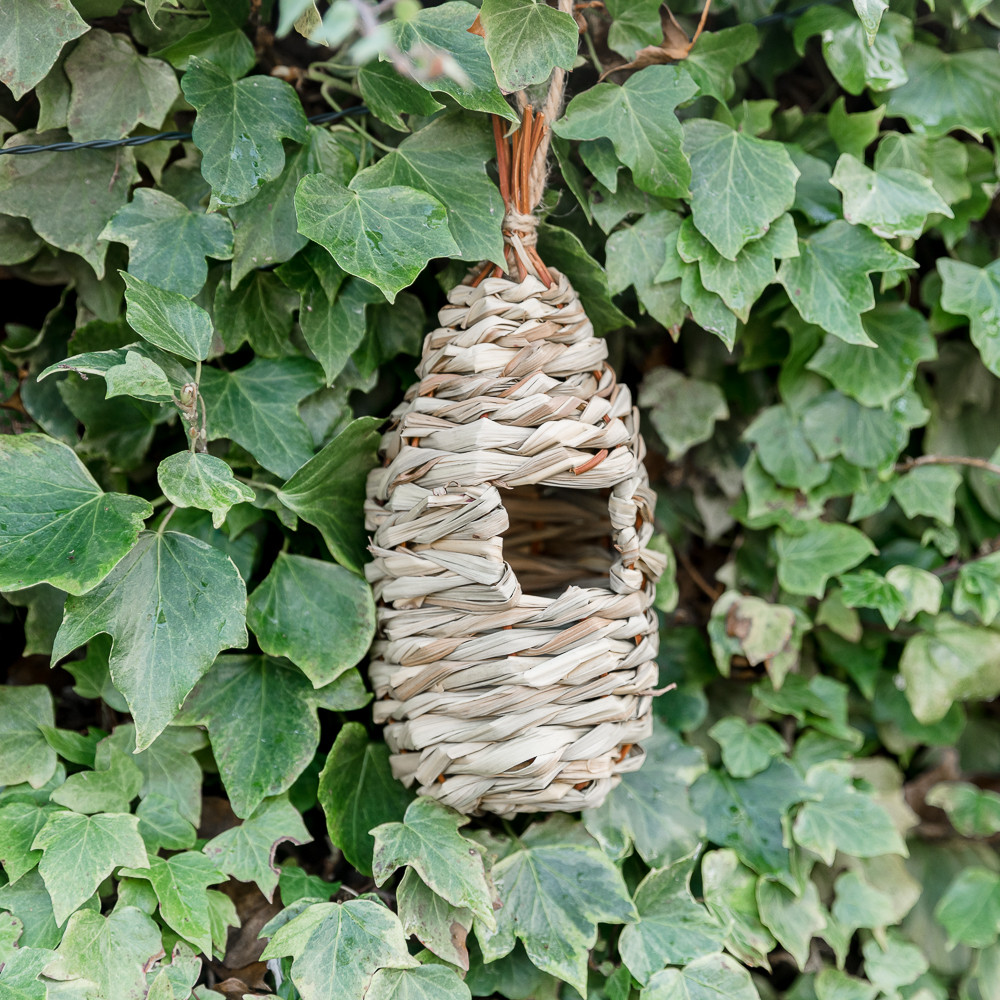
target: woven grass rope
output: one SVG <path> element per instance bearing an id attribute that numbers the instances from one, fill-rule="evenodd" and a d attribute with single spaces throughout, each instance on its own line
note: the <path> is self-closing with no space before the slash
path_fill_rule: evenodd
<path id="1" fill-rule="evenodd" d="M 651 733 L 651 703 L 657 678 L 657 620 L 650 603 L 666 557 L 646 547 L 653 532 L 654 499 L 643 464 L 644 446 L 628 386 L 619 384 L 575 290 L 563 274 L 544 265 L 535 251 L 533 207 L 542 195 L 548 118 L 558 107 L 534 116 L 528 107 L 509 147 L 498 120 L 496 128 L 508 271 L 489 264 L 451 291 L 435 331 L 426 336 L 417 376 L 381 442 L 382 465 L 369 475 L 365 518 L 374 559 L 365 569 L 380 607 L 369 675 L 376 692 L 375 721 L 383 724 L 394 776 L 464 813 L 570 811 L 599 806 L 624 773 L 643 763 L 641 741 Z"/>

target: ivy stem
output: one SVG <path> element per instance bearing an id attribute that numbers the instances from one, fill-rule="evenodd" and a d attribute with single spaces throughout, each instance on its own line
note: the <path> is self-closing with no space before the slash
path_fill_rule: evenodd
<path id="1" fill-rule="evenodd" d="M 172 505 L 163 518 L 157 530 L 157 535 L 162 536 L 171 518 L 178 508 L 176 505 Z"/>
<path id="2" fill-rule="evenodd" d="M 501 817 L 501 822 L 507 835 L 521 848 L 525 850 L 525 846 L 515 831 L 510 821 L 505 818 Z"/>
<path id="3" fill-rule="evenodd" d="M 915 458 L 908 458 L 896 464 L 895 472 L 905 472 L 917 467 L 932 465 L 962 465 L 980 469 L 1000 476 L 1000 466 L 984 459 L 960 456 L 949 456 L 926 455 Z"/>
<path id="4" fill-rule="evenodd" d="M 151 502 L 151 506 L 155 509 L 169 502 L 167 496 L 161 496 Z"/>
<path id="5" fill-rule="evenodd" d="M 250 477 L 234 476 L 235 479 L 248 485 L 255 488 L 261 488 L 272 491 L 276 494 L 280 492 L 280 488 L 268 483 L 256 480 Z"/>

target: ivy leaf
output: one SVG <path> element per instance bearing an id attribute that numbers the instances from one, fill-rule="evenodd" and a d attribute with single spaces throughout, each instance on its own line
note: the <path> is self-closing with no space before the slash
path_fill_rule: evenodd
<path id="1" fill-rule="evenodd" d="M 248 818 L 266 797 L 278 795 L 288 790 L 313 759 L 320 735 L 317 707 L 346 711 L 364 706 L 370 700 L 356 672 L 343 674 L 333 684 L 315 691 L 309 681 L 287 662 L 262 656 L 230 655 L 219 657 L 212 668 L 189 695 L 175 721 L 179 726 L 207 725 L 219 771 L 236 815 Z M 281 730 L 276 732 L 273 719 L 283 719 Z"/>
<path id="2" fill-rule="evenodd" d="M 757 1000 L 759 995 L 748 970 L 743 967 L 730 956 L 723 954 L 702 956 L 682 969 L 669 968 L 656 973 L 643 991 L 643 1000 L 724 1000 Z"/>
<path id="3" fill-rule="evenodd" d="M 469 818 L 430 798 L 418 797 L 408 806 L 402 822 L 383 823 L 370 831 L 375 841 L 372 869 L 376 885 L 381 886 L 399 867 L 410 866 L 433 891 L 455 907 L 466 907 L 491 930 L 496 927 L 492 898 L 480 854 L 473 843 L 458 833 L 458 829 L 469 822 Z"/>
<path id="4" fill-rule="evenodd" d="M 972 187 L 968 178 L 970 157 L 966 145 L 951 137 L 932 138 L 912 133 L 889 132 L 880 140 L 875 157 L 876 171 L 886 168 L 904 168 L 918 172 L 931 179 L 933 186 L 942 199 L 950 205 L 969 199 L 972 195 Z"/>
<path id="5" fill-rule="evenodd" d="M 888 9 L 888 4 L 881 0 L 854 0 L 854 7 L 865 29 L 868 45 L 872 45 L 877 34 L 883 13 Z"/>
<path id="6" fill-rule="evenodd" d="M 841 216 L 841 199 L 839 193 L 830 184 L 831 168 L 825 161 L 807 153 L 795 143 L 786 143 L 785 147 L 800 174 L 796 184 L 796 199 L 792 206 L 794 210 L 802 213 L 812 225 L 822 225 Z"/>
<path id="7" fill-rule="evenodd" d="M 841 154 L 829 183 L 842 192 L 844 219 L 853 225 L 864 224 L 877 235 L 889 239 L 899 237 L 920 238 L 928 215 L 938 213 L 950 218 L 954 217 L 952 211 L 934 188 L 930 179 L 912 170 L 896 168 L 870 169 L 851 154 Z"/>
<path id="8" fill-rule="evenodd" d="M 131 548 L 142 529 L 142 520 L 153 513 L 149 503 L 137 497 L 103 492 L 85 466 L 68 446 L 46 435 L 30 434 L 0 437 L 0 467 L 4 467 L 0 492 L 0 508 L 5 516 L 0 531 L 0 587 L 18 590 L 45 581 L 72 594 L 82 594 L 98 584 Z"/>
<path id="9" fill-rule="evenodd" d="M 83 37 L 65 59 L 63 70 L 72 87 L 67 117 L 69 130 L 75 142 L 126 137 L 141 123 L 155 130 L 159 130 L 181 92 L 175 73 L 167 63 L 139 55 L 130 41 L 120 36 L 95 27 Z"/>
<path id="10" fill-rule="evenodd" d="M 995 374 L 1000 374 L 1000 262 L 992 262 L 982 269 L 963 261 L 943 258 L 937 261 L 937 267 L 942 279 L 941 306 L 949 312 L 967 316 L 970 321 L 970 336 L 987 368 Z"/>
<path id="11" fill-rule="evenodd" d="M 677 461 L 692 447 L 711 438 L 716 421 L 729 419 L 729 409 L 721 389 L 714 383 L 687 377 L 680 372 L 663 366 L 657 366 L 646 373 L 640 386 L 637 403 L 641 407 L 651 407 L 650 420 L 660 437 L 667 444 L 670 461 Z"/>
<path id="12" fill-rule="evenodd" d="M 407 53 L 414 49 L 444 50 L 455 62 L 465 79 L 456 80 L 452 75 L 441 74 L 416 81 L 426 90 L 446 92 L 461 106 L 470 110 L 496 114 L 511 121 L 518 121 L 518 116 L 501 95 L 482 37 L 468 31 L 479 14 L 479 9 L 463 0 L 452 0 L 433 8 L 423 9 L 411 17 L 393 19 L 387 26 L 393 40 L 402 52 Z"/>
<path id="13" fill-rule="evenodd" d="M 477 924 L 477 937 L 489 962 L 510 954 L 519 938 L 534 966 L 573 985 L 580 993 L 586 993 L 587 957 L 597 938 L 597 923 L 623 923 L 635 921 L 637 914 L 618 870 L 579 824 L 562 815 L 530 826 L 506 856 L 493 866 L 492 875 L 503 904 L 497 916 L 496 932 Z"/>
<path id="14" fill-rule="evenodd" d="M 945 716 L 953 701 L 970 699 L 992 699 L 1000 689 L 1000 635 L 988 629 L 968 625 L 947 614 L 941 614 L 935 618 L 928 629 L 908 639 L 900 659 L 899 670 L 906 683 L 905 692 L 916 720 L 925 725 L 933 724 Z"/>
<path id="15" fill-rule="evenodd" d="M 634 60 L 639 49 L 651 45 L 662 44 L 663 36 L 658 7 L 655 0 L 640 0 L 633 2 L 626 0 L 610 0 L 606 7 L 613 20 L 608 33 L 608 46 L 628 60 Z"/>
<path id="16" fill-rule="evenodd" d="M 856 790 L 851 781 L 851 764 L 838 761 L 828 761 L 811 767 L 805 781 L 818 800 L 805 802 L 792 827 L 796 842 L 817 854 L 828 864 L 832 864 L 837 851 L 856 857 L 868 858 L 888 854 L 907 855 L 906 847 L 884 808 L 867 795 Z"/>
<path id="17" fill-rule="evenodd" d="M 300 467 L 277 494 L 280 501 L 306 521 L 319 529 L 332 555 L 347 568 L 359 573 L 365 558 L 365 538 L 363 524 L 363 503 L 368 472 L 377 464 L 376 453 L 381 438 L 376 429 L 382 422 L 380 418 L 365 417 L 354 420 L 313 458 Z"/>
<path id="18" fill-rule="evenodd" d="M 223 872 L 243 882 L 255 882 L 270 903 L 278 883 L 280 871 L 275 862 L 275 853 L 279 843 L 290 841 L 297 845 L 310 843 L 313 839 L 306 828 L 299 813 L 284 795 L 265 799 L 243 823 L 221 833 L 203 847 L 204 854 Z"/>
<path id="19" fill-rule="evenodd" d="M 280 867 L 279 882 L 279 889 L 282 901 L 286 907 L 302 899 L 308 898 L 326 901 L 340 889 L 341 882 L 329 882 L 318 876 L 309 875 L 292 861 L 287 861 Z"/>
<path id="20" fill-rule="evenodd" d="M 471 996 L 469 989 L 453 970 L 437 964 L 428 964 L 416 968 L 396 969 L 386 968 L 376 971 L 364 1000 L 468 1000 Z"/>
<path id="21" fill-rule="evenodd" d="M 782 261 L 777 279 L 785 288 L 797 311 L 806 322 L 814 323 L 848 343 L 871 347 L 875 345 L 863 328 L 859 315 L 875 308 L 875 298 L 868 275 L 874 271 L 899 270 L 916 266 L 916 262 L 895 250 L 866 228 L 851 226 L 847 221 L 835 220 L 807 238 L 800 238 L 800 256 Z"/>
<path id="22" fill-rule="evenodd" d="M 735 92 L 733 73 L 736 68 L 751 59 L 760 44 L 760 37 L 754 24 L 741 24 L 714 32 L 702 31 L 697 37 L 684 61 L 684 66 L 699 87 L 702 95 L 709 95 L 724 103 L 728 102 Z"/>
<path id="23" fill-rule="evenodd" d="M 723 257 L 734 261 L 746 242 L 758 239 L 767 233 L 771 222 L 790 209 L 795 199 L 795 186 L 799 173 L 782 144 L 759 139 L 709 119 L 689 119 L 684 126 L 684 149 L 690 159 L 692 181 L 690 201 L 694 224 Z"/>
<path id="24" fill-rule="evenodd" d="M 823 345 L 806 364 L 807 369 L 817 372 L 830 380 L 837 389 L 868 407 L 884 407 L 913 384 L 917 363 L 938 357 L 935 341 L 922 314 L 904 302 L 879 304 L 861 317 L 862 328 L 877 348 L 869 349 L 850 344 L 831 334 L 827 335 Z"/>
<path id="25" fill-rule="evenodd" d="M 993 53 L 987 49 L 974 49 L 950 53 L 931 45 L 916 43 L 907 48 L 904 61 L 909 80 L 890 93 L 886 109 L 887 117 L 903 117 L 913 132 L 931 137 L 940 137 L 958 129 L 964 130 L 981 142 L 985 132 L 996 133 L 1000 128 L 997 97 L 1000 92 L 1000 67 Z"/>
<path id="26" fill-rule="evenodd" d="M 191 849 L 196 844 L 196 831 L 194 826 L 181 815 L 178 803 L 175 799 L 156 793 L 150 793 L 141 801 L 136 810 L 139 821 L 138 829 L 149 853 L 156 854 L 161 847 L 171 851 Z"/>
<path id="27" fill-rule="evenodd" d="M 205 360 L 208 356 L 212 339 L 212 324 L 208 313 L 180 293 L 165 290 L 122 271 L 126 286 L 127 317 L 129 325 L 149 342 L 164 350 L 173 352 L 192 361 Z"/>
<path id="28" fill-rule="evenodd" d="M 0 15 L 0 81 L 11 89 L 15 100 L 19 100 L 42 80 L 56 61 L 64 45 L 88 31 L 89 27 L 72 5 L 53 0 L 28 0 L 24 4 L 5 6 Z"/>
<path id="29" fill-rule="evenodd" d="M 52 653 L 55 663 L 100 632 L 108 632 L 115 639 L 109 667 L 115 687 L 125 696 L 137 726 L 137 750 L 146 749 L 171 721 L 192 687 L 211 665 L 221 648 L 246 646 L 245 585 L 234 564 L 216 548 L 189 536 L 170 531 L 159 534 L 144 532 L 130 552 L 99 585 L 81 597 L 70 596 Z M 193 606 L 199 607 L 197 617 L 189 613 Z"/>
<path id="30" fill-rule="evenodd" d="M 735 778 L 748 778 L 767 768 L 773 758 L 782 757 L 787 751 L 786 744 L 774 729 L 760 722 L 750 726 L 739 716 L 730 716 L 720 720 L 708 731 L 708 735 L 720 745 L 725 768 Z"/>
<path id="31" fill-rule="evenodd" d="M 208 901 L 205 889 L 210 885 L 224 881 L 224 875 L 205 854 L 195 851 L 187 851 L 171 855 L 167 860 L 150 854 L 147 859 L 148 863 L 137 867 L 122 867 L 120 876 L 147 879 L 155 890 L 160 906 L 160 914 L 165 922 L 184 939 L 190 941 L 207 954 L 211 954 L 212 946 Z"/>
<path id="32" fill-rule="evenodd" d="M 295 190 L 301 178 L 310 173 L 325 173 L 345 186 L 357 170 L 357 161 L 347 147 L 336 141 L 333 134 L 321 127 L 308 126 L 305 143 L 293 152 L 287 152 L 285 166 L 278 178 L 262 184 L 252 203 L 232 207 L 227 211 L 234 228 L 233 262 L 230 282 L 234 288 L 242 283 L 245 276 L 256 268 L 289 260 L 308 243 L 307 238 L 298 233 L 294 202 Z"/>
<path id="33" fill-rule="evenodd" d="M 906 598 L 897 588 L 884 577 L 871 570 L 866 569 L 854 574 L 847 574 L 840 577 L 842 587 L 841 598 L 844 605 L 849 608 L 865 607 L 879 610 L 889 628 L 894 630 L 907 606 Z"/>
<path id="34" fill-rule="evenodd" d="M 231 73 L 221 65 L 193 55 L 181 82 L 185 97 L 198 112 L 192 131 L 194 141 L 203 154 L 202 173 L 212 186 L 214 202 L 224 206 L 241 205 L 254 197 L 263 183 L 276 180 L 286 162 L 281 137 L 305 143 L 307 123 L 300 101 L 292 88 L 282 80 L 262 75 L 239 79 L 241 72 Z"/>
<path id="35" fill-rule="evenodd" d="M 50 747 L 39 727 L 43 725 L 53 726 L 55 720 L 51 693 L 43 685 L 0 686 L 0 783 L 12 786 L 26 781 L 32 788 L 42 788 L 52 778 L 57 762 L 55 751 Z"/>
<path id="36" fill-rule="evenodd" d="M 262 649 L 271 656 L 288 656 L 317 687 L 330 683 L 362 658 L 370 645 L 375 629 L 375 610 L 371 590 L 363 579 L 334 563 L 280 552 L 268 575 L 251 595 L 248 604 L 248 624 L 257 636 Z"/>
<path id="37" fill-rule="evenodd" d="M 0 806 L 0 862 L 11 884 L 15 883 L 24 875 L 36 866 L 42 855 L 41 851 L 32 850 L 31 846 L 37 833 L 42 829 L 53 809 L 41 807 L 32 803 L 15 801 Z"/>
<path id="38" fill-rule="evenodd" d="M 293 955 L 291 978 L 304 1000 L 360 1000 L 368 991 L 376 970 L 391 968 L 415 968 L 419 963 L 409 955 L 399 918 L 385 906 L 367 899 L 355 899 L 342 903 L 315 903 L 278 928 L 261 955 L 261 960 Z"/>
<path id="39" fill-rule="evenodd" d="M 231 468 L 220 459 L 207 454 L 198 454 L 187 450 L 173 454 L 161 462 L 157 470 L 157 479 L 161 489 L 169 501 L 177 507 L 195 507 L 210 511 L 212 515 L 213 527 L 220 528 L 224 522 L 228 512 L 233 505 L 244 502 L 253 502 L 256 495 L 252 489 L 234 479 Z"/>
<path id="40" fill-rule="evenodd" d="M 732 848 L 743 863 L 761 875 L 777 880 L 796 891 L 798 887 L 790 868 L 790 854 L 783 842 L 782 819 L 789 807 L 811 794 L 791 765 L 784 760 L 773 760 L 767 769 L 747 779 L 736 779 L 720 771 L 710 770 L 696 781 L 691 790 L 693 807 L 705 818 L 709 839 L 720 846 Z"/>
<path id="41" fill-rule="evenodd" d="M 831 467 L 829 461 L 818 461 L 800 417 L 784 404 L 766 408 L 751 424 L 743 434 L 746 439 L 757 444 L 757 454 L 761 464 L 781 485 L 807 490 L 817 487 L 829 477 Z M 832 456 L 822 455 L 824 459 Z"/>
<path id="42" fill-rule="evenodd" d="M 725 303 L 745 324 L 748 320 L 751 308 L 766 288 L 776 277 L 775 260 L 799 255 L 797 235 L 791 216 L 786 213 L 778 218 L 762 238 L 747 243 L 733 262 L 722 256 L 694 226 L 690 218 L 682 223 L 678 236 L 677 248 L 681 258 L 687 262 L 699 261 L 700 280 L 706 289 L 719 295 Z"/>
<path id="43" fill-rule="evenodd" d="M 893 485 L 893 495 L 909 519 L 922 515 L 933 517 L 943 524 L 952 525 L 954 520 L 956 490 L 962 482 L 962 475 L 955 467 L 941 466 L 919 466 L 899 478 Z"/>
<path id="44" fill-rule="evenodd" d="M 622 959 L 633 976 L 644 984 L 665 965 L 681 965 L 707 954 L 721 950 L 725 929 L 705 907 L 694 900 L 690 888 L 691 877 L 698 850 L 664 868 L 651 870 L 636 888 L 634 900 L 640 921 L 624 928 L 618 941 Z"/>
<path id="45" fill-rule="evenodd" d="M 603 82 L 572 99 L 563 117 L 553 125 L 553 132 L 566 139 L 591 140 L 606 137 L 611 140 L 618 158 L 631 168 L 636 186 L 653 194 L 678 197 L 687 195 L 691 177 L 691 168 L 682 146 L 683 132 L 673 109 L 697 94 L 697 85 L 683 68 L 675 66 L 650 66 L 630 76 L 623 86 Z"/>
<path id="46" fill-rule="evenodd" d="M 19 947 L 0 971 L 0 988 L 5 996 L 20 1000 L 46 1000 L 48 990 L 45 981 L 38 980 L 42 971 L 54 958 L 53 952 L 30 947 Z"/>
<path id="47" fill-rule="evenodd" d="M 204 284 L 207 276 L 206 256 L 221 260 L 230 259 L 233 251 L 232 224 L 224 216 L 190 211 L 186 206 L 162 191 L 149 188 L 137 188 L 130 203 L 119 210 L 101 232 L 101 239 L 123 243 L 130 248 L 129 274 L 159 288 L 178 293 L 189 298 L 197 294 Z"/>
<path id="48" fill-rule="evenodd" d="M 1000 613 L 1000 554 L 995 553 L 988 556 L 967 562 L 961 567 L 952 600 L 952 607 L 957 615 L 972 611 L 984 625 L 990 625 Z"/>
<path id="49" fill-rule="evenodd" d="M 399 132 L 409 132 L 409 128 L 400 115 L 405 114 L 420 116 L 430 116 L 443 109 L 443 105 L 433 98 L 414 81 L 401 75 L 388 63 L 374 61 L 359 67 L 356 78 L 363 102 L 372 114 Z"/>
<path id="50" fill-rule="evenodd" d="M 405 935 L 415 935 L 433 954 L 469 972 L 469 955 L 465 939 L 473 924 L 473 913 L 466 907 L 454 907 L 428 887 L 412 868 L 407 868 L 396 890 L 398 911 Z"/>
<path id="51" fill-rule="evenodd" d="M 883 943 L 873 939 L 865 942 L 862 948 L 865 959 L 865 972 L 873 985 L 889 995 L 900 986 L 905 986 L 914 982 L 928 970 L 928 961 L 919 948 L 914 945 L 895 936 L 891 936 Z"/>
<path id="52" fill-rule="evenodd" d="M 704 329 L 717 335 L 722 341 L 728 351 L 732 351 L 736 335 L 736 316 L 725 305 L 721 297 L 703 287 L 697 267 L 685 267 L 681 279 L 681 299 L 690 308 L 692 319 Z"/>
<path id="53" fill-rule="evenodd" d="M 505 94 L 519 91 L 532 84 L 547 81 L 556 66 L 569 70 L 573 68 L 579 44 L 579 32 L 571 14 L 528 0 L 484 0 L 479 14 L 486 48 L 499 87 Z"/>
<path id="54" fill-rule="evenodd" d="M 642 859 L 653 868 L 669 864 L 687 855 L 704 839 L 705 825 L 701 817 L 691 809 L 687 788 L 706 768 L 703 752 L 682 743 L 677 736 L 658 722 L 654 722 L 653 735 L 643 740 L 646 757 L 644 768 L 622 775 L 622 782 L 611 791 L 601 807 L 583 811 L 583 823 L 609 856 L 617 860 L 625 856 L 633 847 Z"/>
<path id="55" fill-rule="evenodd" d="M 969 782 L 941 782 L 933 786 L 927 794 L 926 800 L 928 804 L 945 810 L 949 819 L 959 834 L 965 837 L 988 837 L 1000 830 L 1000 795 L 990 789 L 981 789 Z M 0 811 L 0 816 L 5 816 L 12 805 Z"/>
<path id="56" fill-rule="evenodd" d="M 93 770 L 84 770 L 72 775 L 50 795 L 51 801 L 78 813 L 91 814 L 100 812 L 117 813 L 129 813 L 131 801 L 138 796 L 142 785 L 142 774 L 136 766 L 126 755 L 116 748 L 112 748 L 109 756 L 102 763 L 107 766 Z"/>
<path id="57" fill-rule="evenodd" d="M 191 377 L 188 371 L 175 357 L 140 339 L 117 349 L 76 354 L 45 369 L 38 375 L 39 380 L 62 371 L 99 375 L 105 379 L 108 390 L 106 399 L 124 393 L 143 399 L 159 402 L 178 392 Z M 129 337 L 133 332 L 127 327 Z M 168 384 L 164 390 L 163 381 Z M 130 359 L 130 354 L 138 357 Z"/>
<path id="58" fill-rule="evenodd" d="M 401 187 L 422 191 L 444 205 L 451 234 L 458 248 L 457 256 L 468 261 L 491 260 L 505 267 L 501 226 L 504 210 L 498 190 L 486 173 L 484 164 L 495 156 L 492 132 L 485 121 L 480 122 L 461 112 L 440 117 L 404 140 L 375 164 L 358 173 L 349 186 L 356 191 Z M 505 2 L 526 4 L 534 9 L 558 12 L 525 0 L 499 0 Z"/>
<path id="59" fill-rule="evenodd" d="M 259 357 L 276 358 L 297 353 L 289 338 L 293 327 L 293 312 L 299 303 L 298 295 L 284 285 L 274 273 L 255 270 L 236 287 L 231 288 L 226 281 L 220 281 L 215 292 L 213 317 L 227 353 L 235 353 L 246 340 Z"/>
<path id="60" fill-rule="evenodd" d="M 0 907 L 14 915 L 24 926 L 17 945 L 22 949 L 30 947 L 53 948 L 59 944 L 63 932 L 55 923 L 52 911 L 52 903 L 39 871 L 35 867 L 17 882 L 0 887 Z"/>
<path id="61" fill-rule="evenodd" d="M 988 948 L 994 944 L 1000 931 L 1000 876 L 984 867 L 972 866 L 959 873 L 941 898 L 934 910 L 934 915 L 948 932 L 948 943 L 951 948 L 957 943 L 977 948 Z"/>
<path id="62" fill-rule="evenodd" d="M 44 851 L 38 868 L 52 901 L 55 923 L 60 925 L 94 894 L 100 884 L 116 866 L 127 865 L 145 867 L 147 863 L 145 848 L 137 830 L 138 818 L 132 815 L 107 813 L 90 816 L 61 810 L 52 814 L 33 842 L 32 849 Z"/>
<path id="63" fill-rule="evenodd" d="M 816 885 L 807 880 L 801 894 L 798 898 L 787 886 L 761 878 L 757 882 L 756 894 L 760 919 L 783 947 L 787 949 L 800 969 L 804 968 L 808 958 L 812 937 L 827 926 Z"/>
<path id="64" fill-rule="evenodd" d="M 346 188 L 325 175 L 309 174 L 300 181 L 295 196 L 299 232 L 325 247 L 344 269 L 378 286 L 392 303 L 399 291 L 411 283 L 432 257 L 462 256 L 449 230 L 447 210 L 436 198 L 417 189 L 405 186 L 359 189 L 359 175 Z"/>
<path id="65" fill-rule="evenodd" d="M 384 823 L 401 821 L 414 795 L 391 775 L 388 746 L 381 742 L 370 742 L 362 724 L 350 722 L 343 726 L 338 734 L 319 779 L 319 800 L 325 814 L 330 838 L 340 848 L 351 865 L 367 875 L 374 869 L 372 860 L 375 842 L 369 831 Z"/>
<path id="66" fill-rule="evenodd" d="M 145 996 L 147 987 L 146 971 L 163 952 L 160 929 L 148 915 L 134 906 L 118 906 L 105 917 L 100 912 L 85 909 L 72 914 L 57 952 L 66 973 L 96 983 L 102 996 L 131 1000 Z"/>
<path id="67" fill-rule="evenodd" d="M 103 278 L 108 242 L 98 237 L 106 224 L 128 200 L 128 190 L 139 178 L 132 152 L 126 149 L 86 150 L 33 154 L 27 157 L 10 155 L 0 158 L 0 213 L 28 218 L 35 233 L 54 246 L 81 256 L 93 269 L 98 279 Z M 29 144 L 45 145 L 69 141 L 69 133 L 61 129 L 44 132 L 22 131 L 5 142 L 5 148 Z M 33 5 L 47 0 L 28 0 Z"/>
<path id="68" fill-rule="evenodd" d="M 313 438 L 298 413 L 298 403 L 323 385 L 322 368 L 317 364 L 301 356 L 277 359 L 258 358 L 233 373 L 210 367 L 202 371 L 201 392 L 207 408 L 209 441 L 227 436 L 248 450 L 262 466 L 280 476 L 289 477 L 313 455 Z"/>
<path id="69" fill-rule="evenodd" d="M 773 950 L 776 941 L 761 921 L 756 898 L 757 875 L 740 863 L 735 852 L 728 849 L 709 851 L 703 856 L 701 867 L 703 890 L 706 905 L 722 926 L 729 928 L 724 944 L 726 949 L 746 964 L 768 967 L 767 955 Z"/>
<path id="70" fill-rule="evenodd" d="M 877 549 L 867 536 L 857 529 L 843 524 L 815 521 L 809 522 L 803 534 L 792 535 L 780 530 L 776 537 L 778 560 L 778 577 L 781 585 L 788 593 L 807 595 L 822 598 L 827 580 L 852 568 L 868 556 L 877 553 Z"/>
<path id="71" fill-rule="evenodd" d="M 902 594 L 906 603 L 903 620 L 910 622 L 921 610 L 933 615 L 938 614 L 943 592 L 943 584 L 939 577 L 925 570 L 904 564 L 900 564 L 886 572 L 886 580 Z"/>
<path id="72" fill-rule="evenodd" d="M 676 244 L 680 220 L 675 213 L 668 211 L 656 211 L 645 215 L 635 224 L 611 235 L 606 244 L 608 278 L 610 291 L 613 296 L 633 284 L 641 304 L 658 322 L 669 328 L 682 324 L 686 311 L 680 297 L 680 280 L 661 282 L 658 277 L 664 264 L 669 246 Z"/>

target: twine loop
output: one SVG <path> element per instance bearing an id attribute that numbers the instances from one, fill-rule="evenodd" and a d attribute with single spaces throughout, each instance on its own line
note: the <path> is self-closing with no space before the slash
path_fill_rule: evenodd
<path id="1" fill-rule="evenodd" d="M 539 223 L 538 217 L 532 213 L 522 213 L 513 208 L 509 208 L 503 219 L 502 228 L 504 240 L 508 245 L 514 245 L 512 237 L 515 233 L 519 236 L 521 245 L 525 247 L 532 247 L 537 245 L 537 227 Z"/>

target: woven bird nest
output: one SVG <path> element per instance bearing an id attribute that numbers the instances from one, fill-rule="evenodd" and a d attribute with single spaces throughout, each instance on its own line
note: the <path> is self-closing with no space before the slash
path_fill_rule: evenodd
<path id="1" fill-rule="evenodd" d="M 650 603 L 666 557 L 646 547 L 653 532 L 654 497 L 643 464 L 644 446 L 628 386 L 619 384 L 575 290 L 564 275 L 542 263 L 535 251 L 531 168 L 547 145 L 544 120 L 527 109 L 511 151 L 496 125 L 501 188 L 508 211 L 504 226 L 509 276 L 490 265 L 450 292 L 436 329 L 425 338 L 416 384 L 410 387 L 381 442 L 383 465 L 368 476 L 366 518 L 374 560 L 365 568 L 380 608 L 369 673 L 376 693 L 375 721 L 383 724 L 395 777 L 465 813 L 571 811 L 599 806 L 623 773 L 639 769 L 645 756 L 639 741 L 651 734 L 651 703 L 657 678 L 658 624 Z"/>

